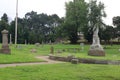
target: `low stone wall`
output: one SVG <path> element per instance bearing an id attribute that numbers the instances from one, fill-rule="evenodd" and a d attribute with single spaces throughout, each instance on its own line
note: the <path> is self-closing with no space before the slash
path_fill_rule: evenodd
<path id="1" fill-rule="evenodd" d="M 70 62 L 71 59 L 65 57 L 53 56 L 49 56 L 49 59 L 54 60 L 61 61 Z"/>
<path id="2" fill-rule="evenodd" d="M 120 65 L 120 60 L 115 61 L 107 60 L 103 60 L 91 59 L 77 58 L 76 58 L 73 56 L 63 57 L 51 55 L 50 54 L 49 59 L 54 60 L 60 61 L 71 62 L 72 59 L 78 59 L 78 62 L 81 63 L 94 64 L 107 64 Z"/>

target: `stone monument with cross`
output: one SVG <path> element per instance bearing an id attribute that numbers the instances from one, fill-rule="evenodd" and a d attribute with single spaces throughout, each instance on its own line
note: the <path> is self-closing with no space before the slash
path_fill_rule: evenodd
<path id="1" fill-rule="evenodd" d="M 11 52 L 10 48 L 9 50 L 8 39 L 8 31 L 6 30 L 4 30 L 0 33 L 2 33 L 2 48 L 0 49 L 0 53 L 6 54 L 10 54 Z"/>

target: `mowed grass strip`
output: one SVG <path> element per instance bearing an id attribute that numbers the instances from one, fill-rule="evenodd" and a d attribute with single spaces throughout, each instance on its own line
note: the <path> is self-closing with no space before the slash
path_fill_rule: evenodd
<path id="1" fill-rule="evenodd" d="M 7 68 L 0 68 L 0 80 L 120 80 L 120 66 L 116 65 L 103 65 L 87 64 L 77 64 L 77 65 L 69 63 L 63 63 L 65 64 L 61 63 L 63 64 L 51 64 L 41 65 L 27 66 L 23 66 Z"/>

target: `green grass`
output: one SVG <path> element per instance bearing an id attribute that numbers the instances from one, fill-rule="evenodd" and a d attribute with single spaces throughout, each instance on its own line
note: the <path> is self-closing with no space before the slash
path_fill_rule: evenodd
<path id="1" fill-rule="evenodd" d="M 111 60 L 120 60 L 120 51 L 117 49 L 120 49 L 120 45 L 116 45 L 112 46 L 107 45 L 107 47 L 108 48 L 104 49 L 106 54 L 105 58 L 103 55 L 102 57 L 98 56 L 99 57 L 95 56 L 88 56 L 88 52 L 90 45 L 85 45 L 84 48 L 84 50 L 82 50 L 79 52 L 72 52 L 74 51 L 69 52 L 65 52 L 59 55 L 59 56 L 63 56 L 74 55 L 77 57 L 83 58 L 87 58 L 98 59 Z M 61 50 L 66 48 L 80 48 L 80 49 L 82 48 L 78 45 L 65 45 L 69 47 L 65 47 L 63 48 L 62 46 Z M 74 50 L 75 49 L 73 49 L 73 50 Z"/>
<path id="2" fill-rule="evenodd" d="M 78 65 L 67 63 L 63 63 L 65 64 L 53 64 L 41 65 L 27 66 L 6 68 L 0 68 L 0 80 L 120 80 L 120 66 L 116 65 L 117 66 L 113 65 L 104 65 L 82 64 L 76 64 Z"/>
<path id="3" fill-rule="evenodd" d="M 14 67 L 0 68 L 0 80 L 120 80 L 120 65 L 108 65 L 84 64 L 77 64 L 77 65 L 69 63 L 64 63 L 60 64 L 50 64 L 42 65 L 24 66 Z M 12 53 L 11 51 L 11 55 L 0 54 L 0 63 L 8 63 L 33 62 L 44 61 L 42 60 L 36 59 L 35 56 L 46 55 L 47 55 L 50 53 L 50 49 L 51 45 L 46 45 L 37 47 L 34 45 L 20 45 L 23 47 L 19 49 L 17 47 L 16 49 L 14 45 L 12 46 L 10 46 Z M 76 53 L 72 52 L 65 52 L 61 53 L 61 56 L 66 56 L 70 54 L 77 56 L 75 57 L 86 58 L 92 58 L 99 59 L 120 60 L 120 53 L 118 50 L 120 47 L 120 45 L 109 46 L 108 45 L 106 50 L 105 48 L 106 55 L 105 57 L 101 57 L 89 56 L 87 54 L 88 51 L 90 46 L 89 45 L 85 45 L 84 50 Z M 80 45 L 69 45 L 57 44 L 52 46 L 54 46 L 55 55 L 57 55 L 57 51 L 69 48 L 81 48 Z M 30 50 L 33 49 L 34 47 L 37 51 L 37 53 L 31 53 Z"/>
<path id="4" fill-rule="evenodd" d="M 11 54 L 10 55 L 8 54 L 9 55 L 1 54 L 0 55 L 0 63 L 2 64 L 11 63 L 15 63 L 28 62 L 40 62 L 44 60 L 37 59 L 35 58 L 36 54 L 30 52 L 31 49 L 34 48 L 32 45 L 27 46 L 23 45 L 20 45 L 23 47 L 19 49 L 20 48 L 16 48 L 13 44 L 13 46 L 10 46 L 11 50 Z"/>
<path id="5" fill-rule="evenodd" d="M 51 45 L 44 45 L 43 47 L 41 46 L 37 47 L 34 45 L 24 45 L 20 44 L 19 45 L 23 47 L 21 48 L 15 48 L 15 46 L 14 45 L 10 46 L 11 50 L 11 55 L 0 54 L 0 64 L 2 63 L 4 64 L 9 63 L 13 63 L 28 62 L 37 62 L 42 61 L 44 60 L 36 59 L 35 56 L 44 55 L 48 55 L 50 53 L 50 49 Z M 109 46 L 108 45 L 106 50 L 105 48 L 106 56 L 104 57 L 98 57 L 92 56 L 88 56 L 87 53 L 89 49 L 90 45 L 85 45 L 84 47 L 84 51 L 81 51 L 76 53 L 72 52 L 68 52 L 68 51 L 62 53 L 60 56 L 68 56 L 69 54 L 74 55 L 77 57 L 84 58 L 93 58 L 98 59 L 113 60 L 120 60 L 120 52 L 118 50 L 120 47 L 120 45 Z M 69 48 L 81 48 L 80 45 L 74 45 L 66 44 L 68 45 L 60 44 L 55 44 L 57 45 L 53 45 L 55 54 L 56 55 L 58 50 L 61 50 Z M 37 53 L 31 53 L 30 50 L 33 49 L 33 48 L 37 50 Z"/>

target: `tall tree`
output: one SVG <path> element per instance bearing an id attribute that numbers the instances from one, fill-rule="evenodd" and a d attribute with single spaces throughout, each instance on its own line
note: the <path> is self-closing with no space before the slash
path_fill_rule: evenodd
<path id="1" fill-rule="evenodd" d="M 47 16 L 46 14 L 39 14 L 38 16 L 37 12 L 31 11 L 32 12 L 29 12 L 25 15 L 26 25 L 24 25 L 28 28 L 29 32 L 29 35 L 28 40 L 30 43 L 41 42 L 44 36 L 43 37 L 44 32 L 44 28 L 43 30 L 44 26 Z M 44 17 L 44 18 L 43 19 L 43 17 Z"/>
<path id="2" fill-rule="evenodd" d="M 65 20 L 64 29 L 68 37 L 71 42 L 72 44 L 73 42 L 73 44 L 77 42 L 78 38 L 78 34 L 77 34 L 81 29 L 83 27 L 87 25 L 85 24 L 87 20 L 87 5 L 85 1 L 83 0 L 74 0 L 72 3 L 72 1 L 68 3 L 66 3 L 66 16 Z"/>
<path id="3" fill-rule="evenodd" d="M 115 16 L 117 17 L 113 17 L 113 25 L 117 27 L 115 28 L 116 30 L 116 36 L 118 39 L 119 42 L 120 40 L 120 16 Z"/>
<path id="4" fill-rule="evenodd" d="M 5 12 L 1 18 L 1 20 L 6 21 L 4 22 L 8 23 L 8 17 L 6 13 Z"/>
<path id="5" fill-rule="evenodd" d="M 105 29 L 103 31 L 102 29 L 100 35 L 101 39 L 105 41 L 105 43 L 108 42 L 115 37 L 115 28 L 114 28 L 111 26 L 107 25 Z"/>
<path id="6" fill-rule="evenodd" d="M 55 14 L 51 15 L 43 14 L 45 13 L 37 14 L 37 12 L 32 11 L 27 13 L 26 13 L 24 18 L 18 18 L 18 43 L 24 43 L 26 39 L 27 43 L 34 43 L 38 42 L 40 43 L 44 41 L 45 42 L 49 42 L 50 40 L 52 41 L 56 41 L 54 40 L 58 37 L 57 34 L 57 30 L 59 26 L 60 26 L 63 21 Z M 12 35 L 12 40 L 14 43 L 15 27 L 15 20 L 10 23 L 9 31 Z"/>
<path id="7" fill-rule="evenodd" d="M 59 38 L 58 34 L 58 30 L 61 25 L 61 24 L 63 21 L 63 20 L 59 18 L 60 17 L 55 14 L 51 15 L 49 17 L 48 25 L 50 26 L 49 29 L 49 41 L 50 39 L 53 43 L 58 36 Z"/>
<path id="8" fill-rule="evenodd" d="M 88 14 L 89 18 L 88 16 L 89 22 L 89 28 L 90 26 L 93 30 L 97 28 L 95 27 L 103 28 L 104 26 L 104 24 L 102 18 L 105 17 L 106 17 L 106 12 L 105 14 L 104 8 L 105 8 L 103 3 L 99 2 L 97 5 L 97 0 L 90 0 L 89 7 L 89 13 Z"/>
<path id="9" fill-rule="evenodd" d="M 0 32 L 1 33 L 2 30 L 7 29 L 8 29 L 9 25 L 8 22 L 8 18 L 6 13 L 5 12 L 1 18 L 0 25 Z M 1 41 L 2 37 L 2 36 L 0 33 L 0 41 L 1 43 L 2 39 Z"/>
<path id="10" fill-rule="evenodd" d="M 56 31 L 56 27 L 57 29 L 60 24 L 61 26 L 61 19 L 55 14 L 51 15 L 47 16 L 49 15 L 43 13 L 41 14 L 37 14 L 36 12 L 32 11 L 33 12 L 29 12 L 25 15 L 25 19 L 26 25 L 24 25 L 28 28 L 29 32 L 29 36 L 28 41 L 31 43 L 40 42 L 41 44 L 42 41 L 47 42 L 51 41 L 55 41 L 57 33 Z"/>
<path id="11" fill-rule="evenodd" d="M 1 18 L 0 26 L 1 30 L 6 29 L 8 29 L 9 24 L 8 23 L 8 18 L 6 13 L 5 12 Z"/>
<path id="12" fill-rule="evenodd" d="M 120 16 L 115 16 L 117 17 L 113 17 L 113 25 L 115 25 L 120 32 Z"/>
<path id="13" fill-rule="evenodd" d="M 97 56 L 105 56 L 105 53 L 101 45 L 100 46 L 100 41 L 98 33 L 99 33 L 100 28 L 104 28 L 105 26 L 105 25 L 102 20 L 103 17 L 107 17 L 106 16 L 104 9 L 104 4 L 100 2 L 98 3 L 97 4 L 97 0 L 91 0 L 89 4 L 89 18 L 88 16 L 89 20 L 89 27 L 92 29 L 93 33 L 93 38 L 92 45 L 90 47 L 90 51 L 89 49 L 88 55 Z"/>
<path id="14" fill-rule="evenodd" d="M 102 19 L 104 17 L 106 17 L 106 12 L 105 14 L 104 8 L 105 8 L 103 3 L 99 2 L 98 4 L 97 1 L 98 0 L 90 0 L 89 5 L 88 19 L 89 23 L 88 21 L 88 28 L 89 26 L 88 31 L 92 31 L 91 30 L 94 32 L 97 28 L 99 33 L 99 30 L 105 28 L 105 25 Z"/>

